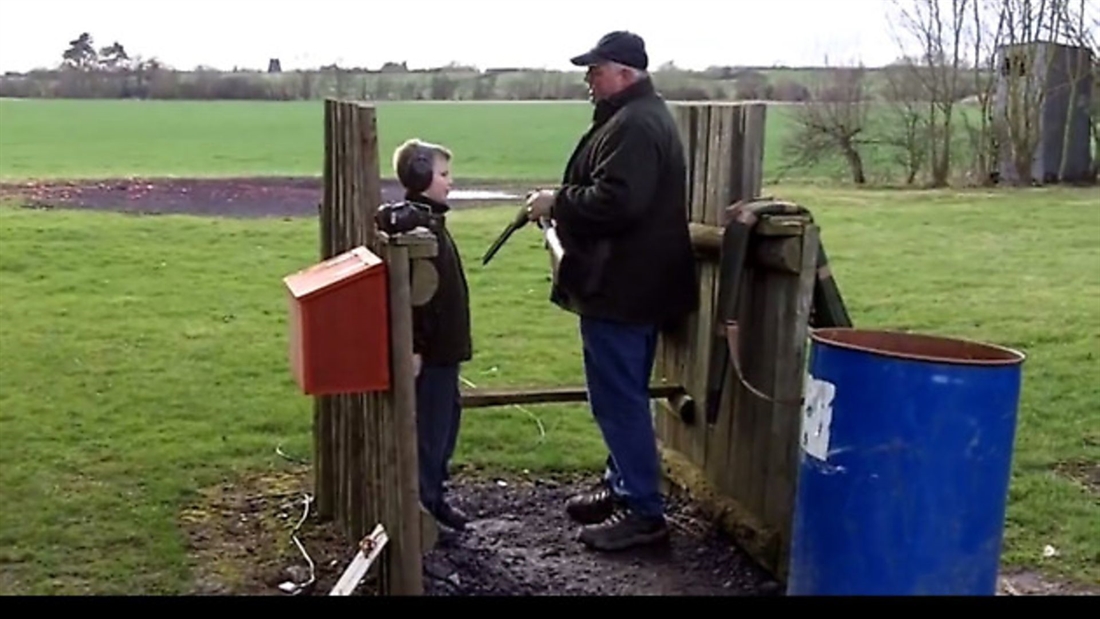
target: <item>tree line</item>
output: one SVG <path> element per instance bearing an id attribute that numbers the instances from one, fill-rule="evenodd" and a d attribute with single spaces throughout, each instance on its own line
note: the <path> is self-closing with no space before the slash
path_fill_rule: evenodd
<path id="1" fill-rule="evenodd" d="M 869 183 L 868 161 L 886 162 L 903 171 L 904 184 L 943 187 L 956 183 L 1029 185 L 1056 182 L 1095 183 L 1100 169 L 1100 53 L 1096 38 L 1100 20 L 1096 7 L 1085 0 L 895 0 L 898 45 L 918 53 L 880 72 L 875 81 L 862 66 L 840 67 L 811 88 L 814 93 L 832 93 L 828 98 L 814 96 L 793 111 L 795 125 L 784 145 L 785 173 L 831 161 L 845 168 L 853 184 Z M 869 93 L 875 89 L 880 95 L 877 102 Z"/>
<path id="2" fill-rule="evenodd" d="M 1097 45 L 1100 16 L 1089 0 L 891 0 L 899 59 L 884 68 L 845 64 L 800 69 L 717 67 L 692 72 L 667 63 L 654 70 L 662 94 L 669 100 L 762 100 L 789 103 L 790 126 L 782 145 L 785 165 L 776 178 L 833 165 L 857 186 L 877 181 L 939 187 L 955 184 L 1032 184 L 1066 180 L 1096 182 L 1100 157 L 1100 50 Z M 587 92 L 579 73 L 504 67 L 481 69 L 456 63 L 430 69 L 410 70 L 404 61 L 387 61 L 378 70 L 330 65 L 311 70 L 283 71 L 279 59 L 271 58 L 266 71 L 201 67 L 186 71 L 169 67 L 155 58 L 132 57 L 119 41 L 98 48 L 90 33 L 82 33 L 65 46 L 57 67 L 0 76 L 0 97 L 279 100 L 313 100 L 331 96 L 381 101 L 416 100 L 584 100 Z M 1051 133 L 1061 132 L 1061 154 L 1053 168 L 1035 165 L 1035 156 Z M 1070 175 L 1075 154 L 1070 145 L 1091 138 L 1091 164 L 1087 174 Z"/>

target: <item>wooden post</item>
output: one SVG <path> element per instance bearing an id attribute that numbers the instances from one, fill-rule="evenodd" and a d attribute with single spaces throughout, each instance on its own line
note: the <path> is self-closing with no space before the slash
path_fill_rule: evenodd
<path id="1" fill-rule="evenodd" d="M 390 536 L 390 547 L 383 565 L 381 582 L 383 591 L 395 595 L 419 595 L 423 593 L 422 574 L 421 520 L 419 496 L 412 316 L 410 246 L 434 246 L 436 241 L 432 237 L 406 236 L 389 237 L 380 233 L 380 253 L 387 265 L 390 297 L 391 389 L 380 411 L 382 424 L 377 435 L 368 437 L 368 447 L 379 459 L 383 483 L 377 495 L 367 498 L 382 507 L 381 522 Z"/>
<path id="2" fill-rule="evenodd" d="M 370 106 L 328 99 L 324 104 L 323 198 L 320 207 L 320 258 L 327 259 L 360 245 L 373 246 L 374 235 L 373 215 L 381 201 L 381 193 L 375 110 Z M 314 398 L 314 488 L 319 518 L 335 519 L 357 540 L 373 529 L 374 523 L 367 524 L 363 508 L 362 486 L 351 481 L 365 476 L 363 455 L 360 450 L 361 438 L 366 431 L 372 402 L 377 396 L 366 394 L 335 395 Z"/>
<path id="3" fill-rule="evenodd" d="M 352 549 L 381 524 L 388 539 L 379 567 L 381 594 L 417 595 L 423 592 L 421 569 L 422 527 L 418 488 L 414 377 L 412 373 L 410 256 L 429 256 L 434 252 L 434 238 L 386 238 L 375 230 L 374 215 L 381 202 L 381 183 L 375 110 L 371 105 L 327 99 L 324 104 L 324 187 L 320 213 L 321 259 L 326 259 L 362 244 L 384 259 L 389 273 L 391 357 L 391 390 L 383 393 L 358 393 L 314 398 L 314 487 L 319 519 L 335 521 Z"/>

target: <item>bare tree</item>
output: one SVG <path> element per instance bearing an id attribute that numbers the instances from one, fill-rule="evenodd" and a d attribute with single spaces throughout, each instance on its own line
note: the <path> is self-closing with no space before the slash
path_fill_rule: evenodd
<path id="1" fill-rule="evenodd" d="M 964 30 L 970 4 L 979 0 L 894 0 L 901 28 L 919 51 L 920 62 L 913 74 L 921 83 L 924 93 L 923 98 L 928 108 L 929 154 L 933 187 L 943 187 L 948 184 L 951 167 L 953 128 L 955 108 L 964 86 L 959 70 L 964 68 L 965 43 Z M 903 36 L 895 31 L 895 36 L 903 49 L 911 48 L 902 42 Z"/>
<path id="2" fill-rule="evenodd" d="M 929 118 L 922 100 L 923 92 L 922 84 L 917 73 L 919 69 L 910 58 L 904 58 L 884 69 L 883 74 L 885 80 L 883 96 L 887 111 L 880 133 L 882 143 L 893 151 L 893 162 L 905 169 L 906 185 L 913 185 L 926 165 L 930 145 L 929 134 Z"/>
<path id="3" fill-rule="evenodd" d="M 1100 98 L 1094 94 L 1100 85 L 1100 50 L 1095 34 L 1100 28 L 1100 12 L 1092 16 L 1087 15 L 1086 0 L 1080 0 L 1077 4 L 1063 2 L 1060 8 L 1061 34 L 1067 44 L 1076 48 L 1064 58 L 1064 71 L 1070 82 L 1066 108 L 1066 121 L 1063 128 L 1062 149 L 1058 174 L 1059 179 L 1066 179 L 1071 155 L 1070 150 L 1074 127 L 1074 112 L 1080 105 L 1080 98 L 1092 95 L 1091 107 L 1083 111 L 1087 114 L 1087 123 L 1097 153 L 1096 158 L 1100 158 L 1100 133 L 1098 129 L 1098 110 L 1100 106 Z M 1092 181 L 1096 181 L 1098 164 L 1094 161 L 1089 172 Z"/>
<path id="4" fill-rule="evenodd" d="M 962 119 L 969 142 L 971 157 L 970 176 L 985 186 L 994 182 L 998 160 L 998 143 L 994 136 L 995 113 L 994 109 L 998 70 L 997 58 L 1005 24 L 1005 12 L 997 5 L 1003 0 L 987 0 L 983 3 L 976 0 L 971 3 L 966 33 L 971 46 L 973 67 L 972 74 L 974 95 L 978 106 L 978 116 L 975 121 L 970 114 L 961 114 Z"/>
<path id="5" fill-rule="evenodd" d="M 869 99 L 864 67 L 860 66 L 852 68 L 840 68 L 826 72 L 827 80 L 821 87 L 811 89 L 812 100 L 796 107 L 793 113 L 796 129 L 785 142 L 784 150 L 788 156 L 788 168 L 811 166 L 835 155 L 841 156 L 848 166 L 853 182 L 859 186 L 867 183 L 861 147 L 871 142 L 867 135 Z"/>

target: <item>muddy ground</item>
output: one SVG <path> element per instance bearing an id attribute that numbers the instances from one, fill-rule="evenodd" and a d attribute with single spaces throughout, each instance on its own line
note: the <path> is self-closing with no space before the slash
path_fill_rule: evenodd
<path id="1" fill-rule="evenodd" d="M 454 503 L 474 519 L 465 533 L 441 533 L 437 545 L 424 555 L 424 587 L 427 596 L 663 595 L 668 596 L 783 596 L 783 589 L 708 521 L 694 505 L 674 495 L 669 501 L 670 539 L 661 545 L 615 553 L 599 553 L 587 550 L 575 538 L 576 526 L 563 514 L 563 500 L 572 493 L 589 486 L 591 479 L 574 477 L 535 477 L 528 475 L 503 479 L 457 474 L 450 484 Z M 306 509 L 311 483 L 309 470 L 299 465 L 288 470 L 254 475 L 206 489 L 181 513 L 180 522 L 187 538 L 196 595 L 327 595 L 351 561 L 356 549 L 350 541 L 342 539 L 331 524 L 319 522 L 312 504 Z M 1054 581 L 1033 572 L 1020 571 L 1002 575 L 998 595 L 1097 595 L 1099 591 Z M 354 595 L 373 595 L 378 592 L 373 569 Z M 283 592 L 280 584 L 305 584 L 298 592 Z"/>
<path id="2" fill-rule="evenodd" d="M 670 503 L 671 540 L 660 547 L 606 555 L 590 552 L 574 539 L 575 527 L 561 511 L 565 497 L 591 482 L 587 479 L 517 478 L 502 480 L 457 475 L 452 490 L 457 505 L 475 518 L 468 532 L 444 537 L 425 557 L 425 586 L 428 595 L 783 595 L 780 587 L 758 568 L 690 504 L 675 499 Z M 197 500 L 180 514 L 180 523 L 187 536 L 195 579 L 192 593 L 207 595 L 289 595 L 278 588 L 281 583 L 314 581 L 301 595 L 327 595 L 354 555 L 354 546 L 318 520 L 312 506 L 303 502 L 312 482 L 305 468 L 291 469 L 233 480 L 202 491 Z M 137 214 L 184 214 L 237 217 L 316 217 L 322 194 L 320 178 L 268 178 L 260 179 L 123 179 L 75 182 L 0 184 L 0 199 L 14 200 L 26 207 L 124 211 Z M 1098 590 L 1057 583 L 1029 571 L 1004 575 L 1000 589 L 1002 595 L 1098 594 Z M 1099 486 L 1096 465 L 1079 465 L 1059 471 L 1094 490 Z M 458 181 L 456 190 L 486 189 L 522 194 L 526 186 L 505 186 L 498 182 Z M 383 200 L 400 199 L 400 188 L 390 180 L 383 183 Z M 491 204 L 491 199 L 451 200 L 456 208 Z M 369 578 L 357 593 L 372 594 L 374 585 Z M 298 524 L 299 549 L 291 536 Z"/>
<path id="3" fill-rule="evenodd" d="M 673 498 L 668 508 L 672 533 L 668 541 L 651 547 L 607 554 L 588 551 L 575 537 L 576 527 L 563 512 L 565 498 L 590 485 L 592 479 L 519 477 L 505 480 L 459 475 L 451 483 L 453 502 L 473 519 L 466 532 L 441 532 L 436 546 L 424 556 L 425 594 L 432 596 L 477 595 L 703 595 L 712 596 L 779 595 L 780 587 L 699 514 L 691 504 Z M 310 483 L 308 470 L 302 468 L 252 477 L 206 490 L 181 516 L 194 560 L 195 594 L 234 595 L 287 595 L 279 590 L 280 582 L 309 582 L 311 575 L 309 561 L 314 562 L 313 584 L 299 595 L 327 595 L 354 555 L 355 549 L 328 525 L 319 523 L 313 510 L 303 511 Z M 360 595 L 375 593 L 373 577 L 356 592 Z M 308 561 L 291 537 L 298 525 L 298 539 L 309 556 Z"/>
<path id="4" fill-rule="evenodd" d="M 13 199 L 30 208 L 65 208 L 119 211 L 138 214 L 183 214 L 207 216 L 250 217 L 316 217 L 323 196 L 322 179 L 318 177 L 269 177 L 264 178 L 184 179 L 171 178 L 82 180 L 49 182 L 0 183 L 0 199 Z M 516 203 L 531 186 L 476 180 L 456 180 L 451 203 L 455 208 L 499 202 Z M 404 191 L 394 180 L 383 179 L 382 196 L 384 202 L 400 200 Z M 471 190 L 501 192 L 512 196 L 463 199 L 463 193 Z"/>

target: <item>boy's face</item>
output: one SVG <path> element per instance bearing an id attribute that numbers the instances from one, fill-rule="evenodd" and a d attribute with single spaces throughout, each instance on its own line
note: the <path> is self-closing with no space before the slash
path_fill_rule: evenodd
<path id="1" fill-rule="evenodd" d="M 434 157 L 433 174 L 433 179 L 427 190 L 424 192 L 426 196 L 434 200 L 441 202 L 445 202 L 451 188 L 452 181 L 450 171 L 450 163 L 445 157 L 439 156 Z"/>

